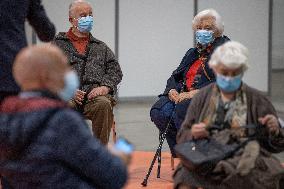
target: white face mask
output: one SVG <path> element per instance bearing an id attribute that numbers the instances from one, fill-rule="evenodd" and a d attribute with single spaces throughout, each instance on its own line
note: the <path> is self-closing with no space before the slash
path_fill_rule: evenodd
<path id="1" fill-rule="evenodd" d="M 64 77 L 64 87 L 58 94 L 61 99 L 65 101 L 69 101 L 75 94 L 75 93 L 79 86 L 79 82 L 77 74 L 73 71 L 70 71 L 66 73 Z"/>

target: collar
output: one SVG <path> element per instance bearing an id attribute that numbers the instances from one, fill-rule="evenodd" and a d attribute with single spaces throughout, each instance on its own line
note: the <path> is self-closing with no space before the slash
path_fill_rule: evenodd
<path id="1" fill-rule="evenodd" d="M 215 38 L 213 42 L 208 45 L 207 46 L 206 48 L 202 48 L 202 46 L 197 45 L 195 49 L 198 53 L 199 54 L 202 56 L 203 55 L 208 55 L 212 53 L 217 47 L 230 40 L 227 36 L 224 35 L 216 38 Z"/>
<path id="2" fill-rule="evenodd" d="M 90 39 L 90 35 L 89 35 L 85 37 L 79 37 L 74 34 L 72 30 L 72 26 L 66 34 L 66 36 L 72 40 L 73 41 L 88 41 Z"/>
<path id="3" fill-rule="evenodd" d="M 67 35 L 68 32 L 60 32 L 55 36 L 55 40 L 60 40 L 69 41 L 69 39 Z M 95 43 L 100 44 L 103 42 L 93 37 L 91 33 L 89 35 L 89 42 L 91 43 Z"/>
<path id="4" fill-rule="evenodd" d="M 39 97 L 43 97 L 61 101 L 61 98 L 59 97 L 55 94 L 47 90 L 43 89 L 38 89 L 40 90 L 33 90 L 20 92 L 18 96 L 20 97 L 18 98 L 25 99 Z"/>
<path id="5" fill-rule="evenodd" d="M 213 44 L 212 43 L 208 43 L 210 44 L 206 45 L 206 47 L 203 46 L 198 44 L 197 46 L 197 50 L 199 53 L 199 55 L 200 57 L 205 56 L 211 53 L 213 48 Z"/>
<path id="6" fill-rule="evenodd" d="M 61 107 L 67 107 L 67 104 L 63 101 L 56 95 L 46 90 L 29 90 L 31 91 L 26 91 L 22 92 L 17 96 L 8 97 L 4 100 L 0 106 L 0 112 L 5 113 L 6 113 L 29 112 L 52 108 Z"/>

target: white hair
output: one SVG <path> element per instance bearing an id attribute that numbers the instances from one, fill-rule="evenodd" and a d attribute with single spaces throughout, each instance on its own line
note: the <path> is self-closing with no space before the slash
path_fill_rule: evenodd
<path id="1" fill-rule="evenodd" d="M 215 22 L 215 26 L 220 35 L 222 35 L 224 31 L 224 24 L 220 15 L 216 10 L 212 9 L 206 9 L 200 12 L 193 18 L 192 22 L 192 26 L 193 30 L 197 31 L 197 26 L 203 18 L 208 18 L 206 17 L 214 18 Z"/>
<path id="2" fill-rule="evenodd" d="M 71 4 L 70 2 L 69 9 L 69 17 L 72 18 L 74 14 L 74 9 L 76 5 L 84 3 L 84 4 L 88 4 L 91 8 L 91 4 L 88 2 L 84 0 L 77 0 L 73 1 Z"/>
<path id="3" fill-rule="evenodd" d="M 242 68 L 242 72 L 246 71 L 248 68 L 248 54 L 249 54 L 248 50 L 245 46 L 238 42 L 234 41 L 229 41 L 222 45 L 217 48 L 213 53 L 210 59 L 209 64 L 210 67 L 213 68 L 220 64 L 222 64 L 227 67 L 229 68 L 236 69 L 241 67 Z"/>

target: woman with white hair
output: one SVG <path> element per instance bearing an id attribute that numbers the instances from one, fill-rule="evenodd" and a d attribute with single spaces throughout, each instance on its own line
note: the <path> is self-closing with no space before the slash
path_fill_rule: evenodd
<path id="1" fill-rule="evenodd" d="M 229 40 L 229 38 L 223 35 L 224 27 L 221 17 L 214 9 L 207 9 L 197 14 L 192 21 L 192 28 L 195 34 L 196 43 L 196 47 L 189 49 L 186 53 L 176 71 L 175 69 L 167 82 L 166 88 L 163 94 L 159 95 L 159 100 L 152 106 L 150 113 L 151 119 L 160 131 L 162 134 L 170 120 L 171 126 L 166 136 L 167 141 L 171 150 L 173 157 L 176 157 L 173 148 L 176 143 L 176 134 L 181 125 L 192 97 L 199 91 L 199 89 L 215 81 L 215 75 L 208 65 L 208 61 L 214 49 Z"/>
<path id="2" fill-rule="evenodd" d="M 280 152 L 284 150 L 284 131 L 280 128 L 275 109 L 265 96 L 256 90 L 246 85 L 242 80 L 244 74 L 248 67 L 248 49 L 238 42 L 230 41 L 217 48 L 211 57 L 209 65 L 214 71 L 216 75 L 216 83 L 213 83 L 204 88 L 193 98 L 188 110 L 186 117 L 177 136 L 177 142 L 180 144 L 193 139 L 196 141 L 206 138 L 211 138 L 223 144 L 228 144 L 232 142 L 240 143 L 249 137 L 247 125 L 255 125 L 257 131 L 262 131 L 259 139 L 255 140 L 251 140 L 238 150 L 232 156 L 220 161 L 214 166 L 202 171 L 188 167 L 187 160 L 182 160 L 174 175 L 175 184 L 175 188 L 182 189 L 196 188 L 211 189 L 251 189 L 255 188 L 260 189 L 273 189 L 284 188 L 284 170 L 279 161 L 270 154 L 270 152 Z M 211 132 L 213 124 L 218 126 L 220 130 L 215 130 Z"/>

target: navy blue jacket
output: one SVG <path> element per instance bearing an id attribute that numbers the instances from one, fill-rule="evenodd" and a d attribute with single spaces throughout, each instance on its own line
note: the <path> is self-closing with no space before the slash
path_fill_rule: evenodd
<path id="1" fill-rule="evenodd" d="M 38 35 L 42 41 L 48 41 L 52 40 L 55 35 L 55 27 L 49 20 L 42 5 L 40 0 L 0 0 L 0 92 L 17 92 L 20 90 L 13 78 L 12 73 L 12 66 L 14 59 L 16 55 L 21 49 L 27 45 L 25 29 L 25 20 L 27 19 Z"/>
<path id="2" fill-rule="evenodd" d="M 4 176 L 13 189 L 64 189 L 69 188 L 92 189 L 96 188 L 101 189 L 119 189 L 125 184 L 127 177 L 127 169 L 121 159 L 110 154 L 107 150 L 91 133 L 84 119 L 76 112 L 61 105 L 59 100 L 43 97 L 39 97 L 24 99 L 17 97 L 8 97 L 2 104 L 0 108 L 0 174 Z M 57 109 L 54 114 L 54 109 Z"/>
<path id="3" fill-rule="evenodd" d="M 171 89 L 176 89 L 179 93 L 184 86 L 186 75 L 187 73 L 192 64 L 199 58 L 200 53 L 199 53 L 197 48 L 190 48 L 186 53 L 177 69 L 173 71 L 172 75 L 170 77 L 167 81 L 167 83 L 166 88 L 164 92 L 161 96 L 165 95 L 166 97 Z M 201 77 L 197 78 L 195 78 L 195 84 L 197 84 L 193 87 L 196 89 L 199 89 L 215 81 L 215 76 L 212 69 L 210 68 L 209 67 L 208 62 L 215 48 L 216 48 L 224 43 L 229 40 L 229 38 L 225 36 L 221 36 L 223 37 L 216 38 L 212 44 L 213 48 L 213 50 L 208 54 L 208 58 L 207 59 L 204 63 L 207 74 L 201 74 Z"/>

